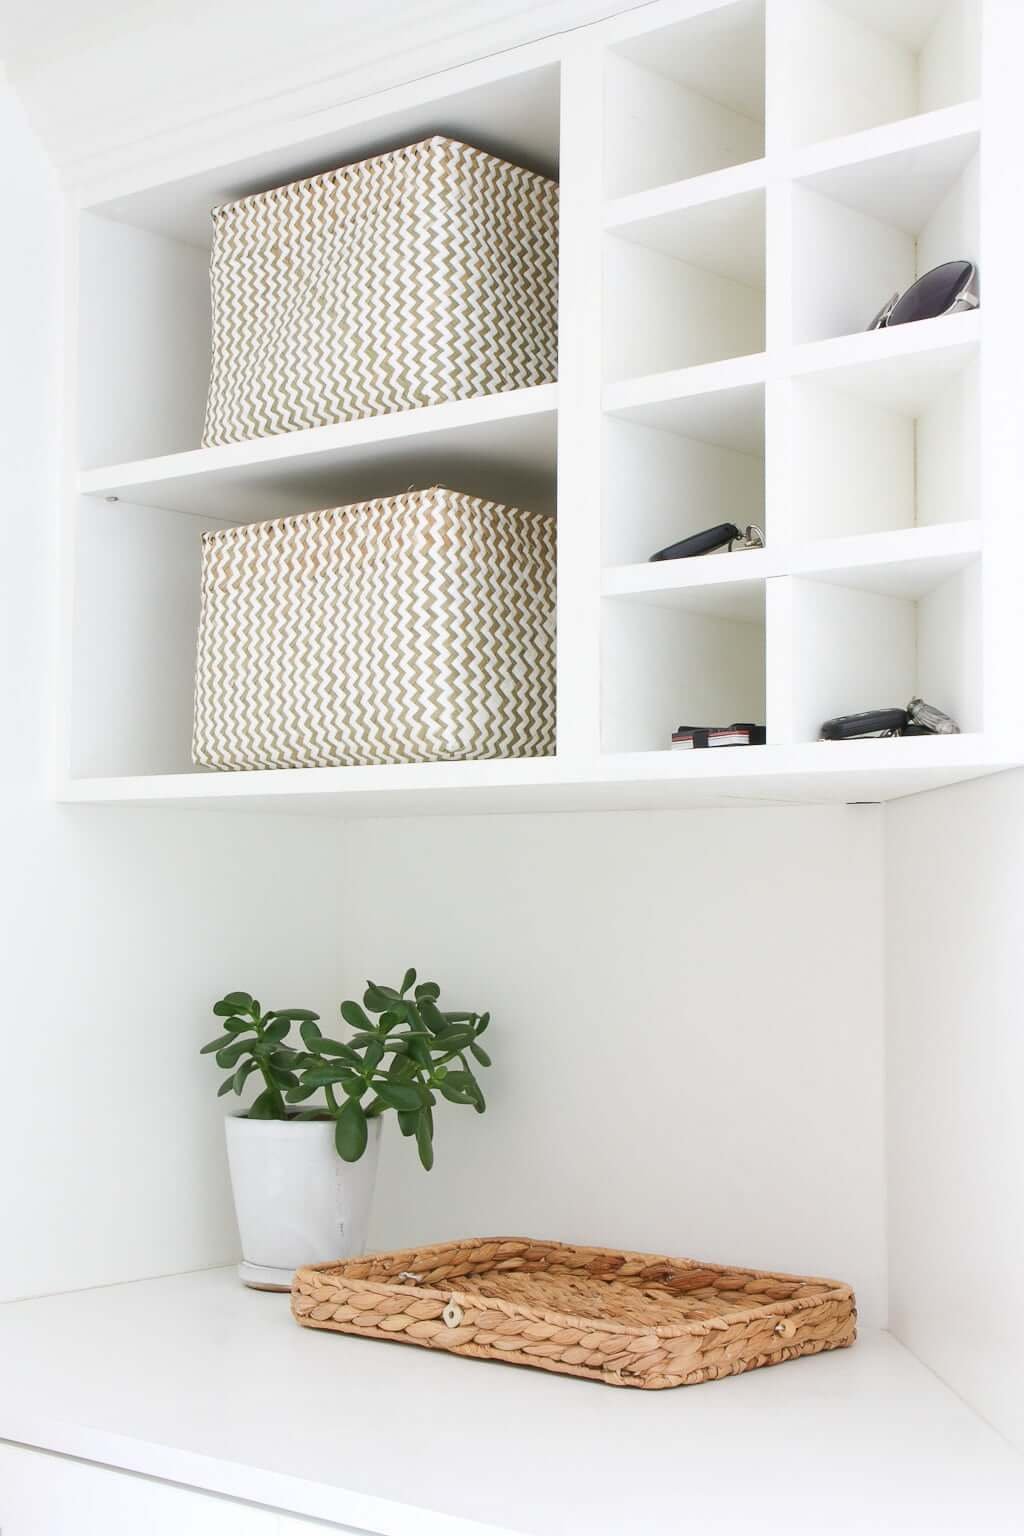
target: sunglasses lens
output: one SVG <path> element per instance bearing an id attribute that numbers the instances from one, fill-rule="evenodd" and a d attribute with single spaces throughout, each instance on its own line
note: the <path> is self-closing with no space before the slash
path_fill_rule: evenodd
<path id="1" fill-rule="evenodd" d="M 971 273 L 971 263 L 964 261 L 953 261 L 938 266 L 917 280 L 905 293 L 896 305 L 889 318 L 888 325 L 909 323 L 942 315 L 952 306 L 961 292 Z"/>

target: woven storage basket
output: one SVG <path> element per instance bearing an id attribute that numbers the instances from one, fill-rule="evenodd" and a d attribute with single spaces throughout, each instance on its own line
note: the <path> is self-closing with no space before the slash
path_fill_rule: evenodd
<path id="1" fill-rule="evenodd" d="M 203 443 L 221 444 L 549 382 L 556 377 L 556 318 L 558 187 L 550 180 L 448 138 L 434 137 L 406 148 L 215 208 L 211 267 L 212 361 Z"/>
<path id="2" fill-rule="evenodd" d="M 473 1239 L 299 1269 L 292 1284 L 292 1313 L 306 1326 L 445 1349 L 458 1354 L 534 1366 L 622 1386 L 661 1388 L 694 1384 L 854 1343 L 856 1314 L 852 1290 L 836 1281 L 788 1276 L 663 1257 L 516 1238 Z"/>
<path id="3" fill-rule="evenodd" d="M 555 742 L 555 535 L 553 518 L 437 487 L 405 495 L 204 534 L 193 749 L 195 763 L 219 769 L 283 768 L 551 755 Z"/>

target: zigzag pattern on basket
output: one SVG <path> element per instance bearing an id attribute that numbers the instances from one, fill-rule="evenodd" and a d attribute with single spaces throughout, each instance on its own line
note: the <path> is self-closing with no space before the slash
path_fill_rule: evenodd
<path id="1" fill-rule="evenodd" d="M 430 490 L 205 534 L 192 756 L 198 764 L 221 769 L 304 767 L 550 755 L 555 747 L 555 526 L 552 518 L 435 487 Z"/>
<path id="2" fill-rule="evenodd" d="M 556 378 L 557 233 L 558 191 L 556 183 L 459 142 L 436 138 L 215 209 L 211 278 L 214 341 L 203 444 L 221 444 L 549 382 Z"/>

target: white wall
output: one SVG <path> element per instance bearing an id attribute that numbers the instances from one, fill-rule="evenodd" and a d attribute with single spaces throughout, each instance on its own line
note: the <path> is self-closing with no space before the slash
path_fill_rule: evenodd
<path id="1" fill-rule="evenodd" d="M 9 91 L 0 83 L 0 199 L 11 213 L 0 241 L 0 290 L 6 297 L 0 367 L 0 983 L 2 987 L 2 1108 L 0 1112 L 0 1299 L 228 1261 L 237 1247 L 222 1157 L 216 1068 L 195 1054 L 206 1033 L 209 1002 L 227 988 L 243 986 L 274 995 L 281 1006 L 300 994 L 330 999 L 337 991 L 338 826 L 293 819 L 57 807 L 45 800 L 57 482 L 59 233 L 57 196 L 51 176 Z"/>
<path id="2" fill-rule="evenodd" d="M 1017 1315 L 1017 1299 L 1024 1268 L 1024 1032 L 1022 1028 L 1021 969 L 1024 962 L 1024 773 L 1015 772 L 896 802 L 887 811 L 888 1015 L 888 1124 L 892 1327 L 901 1340 L 1008 1437 L 1024 1449 L 1024 1344 Z"/>
<path id="3" fill-rule="evenodd" d="M 371 1243 L 374 1247 L 492 1232 L 552 1236 L 843 1277 L 856 1284 L 865 1322 L 882 1321 L 885 1289 L 881 968 L 881 813 L 868 807 L 440 819 L 355 824 L 349 829 L 344 930 L 346 995 L 358 995 L 365 975 L 390 983 L 409 963 L 441 982 L 452 1007 L 491 1008 L 489 1108 L 485 1118 L 446 1104 L 438 1111 L 435 1168 L 424 1175 L 410 1143 L 390 1134 L 384 1143 Z"/>

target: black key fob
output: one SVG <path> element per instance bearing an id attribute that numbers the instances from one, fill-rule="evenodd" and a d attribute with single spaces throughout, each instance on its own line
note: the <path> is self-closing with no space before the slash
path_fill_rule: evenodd
<path id="1" fill-rule="evenodd" d="M 902 734 L 908 724 L 908 715 L 906 709 L 889 709 L 874 710 L 837 717 L 824 722 L 820 731 L 820 740 L 843 740 L 876 735 L 891 735 Z"/>
<path id="2" fill-rule="evenodd" d="M 725 523 L 707 529 L 664 548 L 649 557 L 650 562 L 679 559 L 702 555 L 727 545 L 741 536 L 741 531 L 735 524 Z"/>

